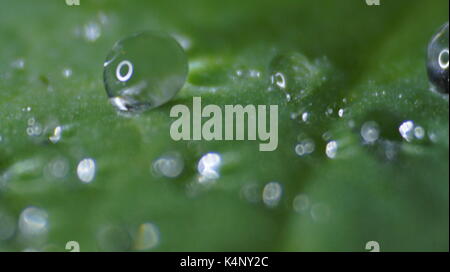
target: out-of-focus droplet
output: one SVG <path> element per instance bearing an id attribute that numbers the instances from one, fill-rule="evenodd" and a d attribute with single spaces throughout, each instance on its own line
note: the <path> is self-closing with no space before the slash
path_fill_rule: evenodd
<path id="1" fill-rule="evenodd" d="M 308 155 L 314 152 L 315 148 L 315 144 L 313 140 L 309 139 L 305 139 L 307 140 L 304 140 L 295 146 L 295 151 L 298 156 L 301 156 Z"/>
<path id="2" fill-rule="evenodd" d="M 147 250 L 155 248 L 159 243 L 160 239 L 160 234 L 158 228 L 152 223 L 145 223 L 140 225 L 135 237 L 134 242 L 134 249 L 137 250 Z"/>
<path id="3" fill-rule="evenodd" d="M 414 138 L 414 126 L 415 126 L 413 121 L 406 121 L 402 123 L 399 128 L 399 131 L 401 135 L 406 141 L 411 142 Z"/>
<path id="4" fill-rule="evenodd" d="M 116 43 L 111 51 L 108 55 L 104 64 L 104 82 L 107 93 L 112 103 L 119 111 L 128 112 L 138 112 L 157 107 L 169 101 L 177 94 L 184 84 L 188 73 L 188 62 L 185 52 L 175 39 L 165 34 L 156 32 L 144 32 L 126 38 Z"/>
<path id="5" fill-rule="evenodd" d="M 361 128 L 361 137 L 363 138 L 364 142 L 368 144 L 372 144 L 378 140 L 380 133 L 380 128 L 378 124 L 374 121 L 368 121 L 363 124 Z"/>
<path id="6" fill-rule="evenodd" d="M 90 183 L 94 180 L 96 172 L 96 163 L 94 159 L 90 158 L 86 158 L 82 160 L 78 163 L 77 170 L 77 174 L 79 179 L 84 183 Z"/>
<path id="7" fill-rule="evenodd" d="M 336 157 L 338 149 L 338 142 L 336 141 L 331 141 L 327 143 L 326 148 L 326 154 L 328 158 L 333 159 Z"/>
<path id="8" fill-rule="evenodd" d="M 265 205 L 271 208 L 276 207 L 279 203 L 281 199 L 283 191 L 282 186 L 277 182 L 271 182 L 267 184 L 266 184 L 263 190 L 263 201 Z"/>
<path id="9" fill-rule="evenodd" d="M 310 212 L 312 217 L 314 221 L 321 222 L 325 221 L 329 218 L 330 214 L 330 208 L 325 204 L 321 203 L 317 203 L 313 205 L 312 206 Z"/>
<path id="10" fill-rule="evenodd" d="M 130 235 L 127 230 L 119 226 L 109 225 L 101 228 L 97 235 L 97 242 L 99 247 L 102 251 L 111 252 L 115 252 L 126 251 L 130 249 L 131 245 L 131 239 Z"/>
<path id="11" fill-rule="evenodd" d="M 12 67 L 17 70 L 24 70 L 25 68 L 25 59 L 21 58 L 14 60 L 11 64 Z"/>
<path id="12" fill-rule="evenodd" d="M 65 79 L 66 77 L 66 79 L 71 77 L 73 73 L 72 69 L 68 68 L 64 68 L 62 71 L 62 74 Z"/>
<path id="13" fill-rule="evenodd" d="M 294 211 L 300 214 L 304 213 L 309 210 L 310 206 L 310 200 L 308 196 L 304 194 L 300 194 L 296 196 L 293 201 L 293 207 Z"/>
<path id="14" fill-rule="evenodd" d="M 18 226 L 19 226 L 20 233 L 25 240 L 32 242 L 36 242 L 44 238 L 48 234 L 49 226 L 48 215 L 46 211 L 40 208 L 34 207 L 30 206 L 32 207 L 28 207 L 22 211 L 19 218 L 19 222 Z"/>
<path id="15" fill-rule="evenodd" d="M 426 133 L 424 128 L 420 126 L 416 126 L 414 129 L 414 135 L 417 139 L 421 140 L 424 139 Z"/>
<path id="16" fill-rule="evenodd" d="M 449 26 L 449 22 L 445 23 L 433 37 L 431 41 L 428 46 L 428 50 L 427 69 L 429 78 L 431 82 L 437 91 L 448 94 L 449 92 Z"/>
<path id="17" fill-rule="evenodd" d="M 258 185 L 253 183 L 248 183 L 250 184 L 245 184 L 241 189 L 240 194 L 241 192 L 241 197 L 243 198 L 247 201 L 251 203 L 257 203 L 261 201 L 261 193 L 260 195 L 261 190 L 259 186 Z"/>
<path id="18" fill-rule="evenodd" d="M 45 172 L 46 176 L 50 178 L 54 178 L 61 179 L 66 177 L 69 171 L 69 163 L 66 158 L 58 157 L 49 162 L 46 167 Z"/>
<path id="19" fill-rule="evenodd" d="M 93 42 L 97 41 L 100 37 L 102 33 L 101 27 L 98 23 L 93 21 L 86 24 L 83 29 L 83 34 L 85 39 L 89 42 Z"/>
<path id="20" fill-rule="evenodd" d="M 182 172 L 184 167 L 184 162 L 180 154 L 175 152 L 174 152 L 163 155 L 154 161 L 152 166 L 154 170 L 156 175 L 161 175 L 170 178 L 175 178 L 179 176 Z"/>
<path id="21" fill-rule="evenodd" d="M 310 114 L 308 112 L 304 112 L 302 115 L 302 121 L 304 122 L 308 122 L 310 118 Z"/>

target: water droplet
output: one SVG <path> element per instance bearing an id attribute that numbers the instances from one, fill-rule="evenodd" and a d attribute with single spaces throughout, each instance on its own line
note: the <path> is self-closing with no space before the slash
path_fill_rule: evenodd
<path id="1" fill-rule="evenodd" d="M 144 32 L 126 38 L 116 43 L 112 50 L 108 55 L 104 65 L 104 82 L 107 93 L 111 100 L 111 103 L 120 111 L 128 111 L 132 112 L 145 110 L 160 106 L 173 98 L 183 86 L 187 77 L 188 67 L 188 63 L 186 55 L 181 46 L 171 37 L 162 33 L 152 32 Z"/>
<path id="2" fill-rule="evenodd" d="M 25 60 L 23 58 L 19 58 L 19 59 L 13 61 L 11 64 L 12 67 L 17 70 L 24 70 L 25 68 Z"/>
<path id="3" fill-rule="evenodd" d="M 282 187 L 278 182 L 271 182 L 267 184 L 266 184 L 263 190 L 263 201 L 265 205 L 271 208 L 276 207 L 279 203 L 281 199 L 282 195 L 283 192 Z"/>
<path id="4" fill-rule="evenodd" d="M 170 178 L 175 178 L 179 176 L 182 172 L 184 167 L 184 162 L 180 154 L 175 152 L 173 153 L 169 153 L 162 156 L 153 162 L 153 169 L 157 175 L 161 175 Z"/>
<path id="5" fill-rule="evenodd" d="M 414 122 L 412 121 L 406 121 L 402 123 L 399 128 L 399 131 L 401 135 L 406 141 L 411 142 L 414 138 Z"/>
<path id="6" fill-rule="evenodd" d="M 420 126 L 416 126 L 414 129 L 414 135 L 417 139 L 421 140 L 424 139 L 426 133 L 424 128 Z"/>
<path id="7" fill-rule="evenodd" d="M 77 174 L 79 179 L 84 183 L 88 183 L 92 182 L 95 177 L 96 171 L 96 164 L 94 159 L 90 158 L 86 158 L 82 160 L 78 163 L 77 170 Z"/>
<path id="8" fill-rule="evenodd" d="M 62 72 L 63 77 L 66 78 L 66 79 L 71 77 L 73 73 L 73 71 L 69 68 L 64 68 Z"/>
<path id="9" fill-rule="evenodd" d="M 372 144 L 378 140 L 380 134 L 380 130 L 379 126 L 376 122 L 372 121 L 367 121 L 369 122 L 365 122 L 361 128 L 361 135 L 365 143 L 370 144 Z"/>
<path id="10" fill-rule="evenodd" d="M 326 148 L 326 154 L 330 159 L 334 159 L 336 157 L 338 149 L 338 145 L 337 141 L 331 141 L 327 143 Z"/>
<path id="11" fill-rule="evenodd" d="M 247 201 L 251 203 L 256 203 L 260 202 L 261 198 L 260 189 L 258 185 L 257 184 L 249 183 L 251 184 L 246 184 L 242 187 L 240 192 L 242 197 Z"/>
<path id="12" fill-rule="evenodd" d="M 308 112 L 304 112 L 302 115 L 302 118 L 303 122 L 308 122 L 310 117 L 310 114 Z"/>
<path id="13" fill-rule="evenodd" d="M 428 47 L 427 68 L 429 78 L 431 82 L 434 86 L 437 91 L 448 94 L 449 90 L 449 26 L 449 22 L 445 23 L 433 37 Z"/>
<path id="14" fill-rule="evenodd" d="M 27 122 L 28 126 L 26 130 L 27 135 L 31 136 L 32 137 L 37 137 L 41 135 L 42 133 L 42 125 L 38 122 L 37 122 L 35 118 L 29 118 Z"/>
<path id="15" fill-rule="evenodd" d="M 199 182 L 202 183 L 210 181 L 212 181 L 219 178 L 220 176 L 219 169 L 221 165 L 221 160 L 222 162 L 221 156 L 217 153 L 208 153 L 202 157 L 199 162 L 197 168 L 200 175 Z"/>
<path id="16" fill-rule="evenodd" d="M 285 76 L 280 72 L 278 72 L 273 75 L 272 75 L 271 79 L 272 83 L 278 86 L 279 88 L 284 89 L 286 88 L 286 81 Z"/>
<path id="17" fill-rule="evenodd" d="M 309 139 L 305 139 L 307 140 L 304 140 L 295 146 L 295 151 L 298 156 L 301 156 L 308 155 L 314 152 L 315 148 L 315 144 L 313 140 Z"/>
<path id="18" fill-rule="evenodd" d="M 310 204 L 310 200 L 308 196 L 304 194 L 300 194 L 296 196 L 293 201 L 293 210 L 300 214 L 304 213 L 309 210 Z"/>
<path id="19" fill-rule="evenodd" d="M 148 250 L 154 248 L 158 245 L 160 240 L 160 236 L 158 228 L 152 223 L 145 223 L 140 225 L 137 233 L 134 240 L 134 249 L 137 250 Z"/>
<path id="20" fill-rule="evenodd" d="M 308 94 L 313 90 L 323 84 L 323 73 L 317 64 L 311 62 L 303 55 L 294 51 L 293 53 L 280 54 L 273 59 L 270 64 L 270 68 L 271 82 L 274 87 L 277 88 L 290 95 L 292 99 L 296 99 Z"/>
<path id="21" fill-rule="evenodd" d="M 58 157 L 50 161 L 47 165 L 45 172 L 46 175 L 51 178 L 55 178 L 60 179 L 66 177 L 69 171 L 69 163 L 67 159 Z"/>
<path id="22" fill-rule="evenodd" d="M 54 128 L 53 133 L 49 136 L 49 140 L 54 144 L 58 143 L 61 140 L 62 136 L 62 130 L 63 130 L 61 126 L 58 126 Z"/>
<path id="23" fill-rule="evenodd" d="M 312 217 L 314 221 L 322 222 L 327 220 L 329 218 L 330 214 L 330 210 L 328 206 L 322 203 L 317 203 L 312 206 L 310 212 Z"/>
<path id="24" fill-rule="evenodd" d="M 101 34 L 101 26 L 96 22 L 90 22 L 86 24 L 83 29 L 84 38 L 89 42 L 94 42 L 98 40 L 100 38 Z"/>
<path id="25" fill-rule="evenodd" d="M 129 250 L 131 245 L 131 239 L 130 235 L 127 230 L 121 227 L 117 226 L 113 226 L 109 225 L 101 228 L 97 236 L 97 240 L 99 248 L 104 251 L 110 252 L 123 251 Z"/>
<path id="26" fill-rule="evenodd" d="M 42 209 L 35 207 L 28 207 L 21 212 L 19 219 L 19 229 L 22 236 L 24 238 L 27 240 L 39 240 L 46 236 L 49 228 L 48 215 L 46 211 Z"/>

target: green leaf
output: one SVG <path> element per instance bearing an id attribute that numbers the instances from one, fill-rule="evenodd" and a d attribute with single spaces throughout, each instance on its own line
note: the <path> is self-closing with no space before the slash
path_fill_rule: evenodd
<path id="1" fill-rule="evenodd" d="M 79 7 L 67 7 L 64 1 L 10 1 L 0 0 L 0 252 L 30 249 L 64 251 L 67 241 L 78 241 L 82 251 L 113 250 L 137 250 L 142 242 L 142 224 L 149 222 L 158 228 L 160 242 L 149 250 L 170 251 L 364 251 L 367 241 L 378 241 L 382 251 L 448 251 L 449 108 L 448 99 L 431 91 L 426 72 L 426 47 L 435 31 L 448 19 L 448 1 L 381 1 L 381 6 L 367 6 L 364 1 L 305 0 L 301 1 L 173 1 L 82 1 Z M 134 117 L 119 116 L 108 102 L 102 79 L 104 57 L 116 41 L 136 32 L 149 29 L 168 32 L 187 44 L 190 67 L 188 82 L 172 102 Z M 178 103 L 191 106 L 193 96 L 201 96 L 203 104 L 279 105 L 279 145 L 275 152 L 260 152 L 257 141 L 173 141 L 168 131 L 174 119 L 169 117 L 170 108 Z M 39 207 L 48 213 L 49 230 L 46 242 L 23 241 L 17 222 L 22 211 L 29 206 Z M 223 160 L 219 179 L 210 186 L 199 186 L 197 168 L 198 160 L 207 152 L 218 152 Z M 162 155 L 175 151 L 182 155 L 184 166 L 182 174 L 174 179 L 155 176 L 151 164 Z M 96 176 L 91 184 L 83 184 L 77 177 L 77 165 L 84 157 L 96 160 Z M 425 130 L 425 139 L 407 142 L 399 133 L 399 126 L 409 119 Z M 283 187 L 281 199 L 277 207 L 268 207 L 262 199 L 264 187 L 273 180 Z M 360 128 L 368 121 L 377 122 L 381 138 L 375 144 L 363 144 Z M 298 157 L 294 148 L 308 138 L 316 145 L 312 154 Z M 284 91 L 270 81 L 276 71 L 284 72 L 287 86 Z M 62 179 L 48 173 L 55 162 L 69 168 Z M 15 234 L 4 241 L 1 237 L 6 228 L 2 215 L 15 225 Z M 27 129 L 32 118 L 41 126 L 41 136 L 28 136 Z M 48 140 L 55 126 L 63 126 L 62 139 L 55 144 Z M 330 159 L 325 152 L 327 143 L 333 140 L 338 143 L 336 158 Z M 102 31 L 95 41 L 86 39 L 85 31 L 91 26 Z M 65 77 L 63 69 L 71 69 L 71 77 Z M 310 114 L 307 123 L 302 120 L 302 113 Z"/>

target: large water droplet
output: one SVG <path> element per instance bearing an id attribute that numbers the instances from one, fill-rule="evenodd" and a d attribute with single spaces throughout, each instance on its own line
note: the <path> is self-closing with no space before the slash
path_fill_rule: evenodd
<path id="1" fill-rule="evenodd" d="M 436 90 L 442 93 L 449 93 L 449 88 L 449 26 L 448 22 L 439 29 L 439 30 L 433 37 L 428 47 L 428 54 L 427 65 L 428 75 L 431 82 L 435 87 Z"/>
<path id="2" fill-rule="evenodd" d="M 152 32 L 146 32 L 134 35 L 117 42 L 112 50 L 108 55 L 104 64 L 104 82 L 107 93 L 111 100 L 111 102 L 118 110 L 127 112 L 140 111 L 157 107 L 167 102 L 175 96 L 185 83 L 188 71 L 188 63 L 186 55 L 181 46 L 171 37 L 162 33 Z"/>

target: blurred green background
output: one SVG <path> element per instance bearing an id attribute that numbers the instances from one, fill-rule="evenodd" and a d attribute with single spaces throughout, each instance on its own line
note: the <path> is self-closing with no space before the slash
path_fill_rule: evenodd
<path id="1" fill-rule="evenodd" d="M 64 251 L 67 241 L 78 241 L 82 251 L 365 251 L 366 241 L 378 241 L 382 251 L 449 251 L 449 229 L 449 144 L 448 98 L 431 92 L 425 69 L 427 44 L 440 26 L 448 21 L 448 0 L 381 0 L 381 6 L 367 6 L 364 0 L 279 1 L 255 0 L 138 1 L 82 0 L 79 7 L 68 7 L 63 0 L 0 0 L 0 251 Z M 102 82 L 103 60 L 116 41 L 142 30 L 158 30 L 174 35 L 188 53 L 190 69 L 188 81 L 173 101 L 161 107 L 130 118 L 118 115 L 108 101 Z M 179 103 L 191 105 L 193 96 L 201 96 L 203 104 L 279 104 L 279 146 L 275 152 L 258 152 L 258 141 L 207 142 L 203 141 L 174 142 L 169 135 L 171 106 Z M 155 175 L 151 165 L 167 152 L 177 152 L 185 165 L 180 176 L 173 178 Z M 209 152 L 217 152 L 222 160 L 219 179 L 206 185 L 199 182 L 198 161 Z M 95 179 L 87 185 L 77 177 L 77 165 L 84 158 L 94 158 L 96 165 Z M 376 122 L 379 139 L 371 144 L 363 143 L 361 127 Z M 426 134 L 421 137 L 399 134 L 399 126 L 409 119 Z M 287 91 L 279 90 L 271 81 L 271 75 L 278 72 L 287 74 Z M 301 156 L 296 146 L 307 141 L 314 143 L 314 152 Z M 338 143 L 337 155 L 332 159 L 324 152 L 330 140 Z M 309 66 L 314 72 L 299 78 L 295 76 L 295 67 Z M 54 143 L 49 139 L 57 126 L 63 127 L 60 139 Z M 26 207 L 37 207 L 41 213 L 23 214 Z"/>

